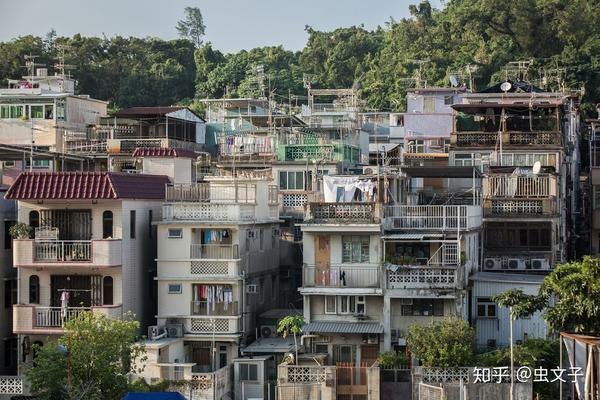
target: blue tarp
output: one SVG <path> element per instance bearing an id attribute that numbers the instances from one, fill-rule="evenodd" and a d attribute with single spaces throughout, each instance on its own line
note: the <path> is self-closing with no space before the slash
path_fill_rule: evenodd
<path id="1" fill-rule="evenodd" d="M 121 399 L 123 400 L 185 400 L 184 396 L 177 392 L 131 392 Z"/>

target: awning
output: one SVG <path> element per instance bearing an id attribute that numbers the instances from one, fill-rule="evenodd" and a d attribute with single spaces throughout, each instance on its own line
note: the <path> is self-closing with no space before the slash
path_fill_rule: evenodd
<path id="1" fill-rule="evenodd" d="M 385 240 L 422 240 L 426 238 L 429 239 L 436 239 L 443 238 L 443 234 L 435 233 L 426 233 L 422 234 L 418 233 L 403 233 L 401 234 L 396 234 L 384 235 L 382 238 Z"/>
<path id="2" fill-rule="evenodd" d="M 378 322 L 315 322 L 306 324 L 302 328 L 303 333 L 343 333 L 366 334 L 379 334 L 383 333 L 383 325 Z"/>

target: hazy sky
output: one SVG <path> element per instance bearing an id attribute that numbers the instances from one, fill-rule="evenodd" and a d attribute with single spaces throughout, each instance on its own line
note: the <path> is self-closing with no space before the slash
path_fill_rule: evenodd
<path id="1" fill-rule="evenodd" d="M 152 36 L 168 39 L 177 38 L 175 27 L 178 20 L 182 18 L 184 6 L 193 6 L 201 8 L 207 28 L 205 40 L 212 42 L 214 47 L 227 52 L 267 45 L 282 45 L 288 49 L 299 50 L 305 45 L 307 36 L 304 30 L 305 25 L 310 25 L 319 30 L 329 30 L 334 28 L 362 24 L 371 29 L 384 24 L 391 17 L 398 19 L 408 15 L 408 5 L 417 3 L 421 0 L 304 0 L 300 1 L 278 0 L 256 0 L 252 1 L 230 0 L 170 0 L 166 1 L 148 0 L 29 0 L 16 8 L 14 1 L 0 0 L 0 41 L 5 41 L 26 34 L 43 35 L 53 27 L 59 36 L 70 36 L 77 33 L 87 36 L 101 35 Z M 433 0 L 433 4 L 439 6 L 439 0 Z"/>

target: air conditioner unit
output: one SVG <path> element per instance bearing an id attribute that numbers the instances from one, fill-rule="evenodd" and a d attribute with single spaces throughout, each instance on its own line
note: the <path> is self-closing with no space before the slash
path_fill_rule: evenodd
<path id="1" fill-rule="evenodd" d="M 149 326 L 148 329 L 148 338 L 151 340 L 156 340 L 166 336 L 166 331 L 165 327 L 161 326 L 155 326 L 157 325 L 153 326 Z"/>
<path id="2" fill-rule="evenodd" d="M 258 289 L 256 284 L 250 284 L 246 286 L 246 293 L 250 294 L 254 294 L 258 293 Z"/>
<path id="3" fill-rule="evenodd" d="M 526 269 L 526 264 L 525 260 L 521 259 L 513 258 L 509 258 L 507 262 L 508 268 L 510 270 L 522 270 Z"/>
<path id="4" fill-rule="evenodd" d="M 184 331 L 184 329 L 183 324 L 167 324 L 166 327 L 167 332 L 167 336 L 171 338 L 179 338 L 183 337 Z"/>
<path id="5" fill-rule="evenodd" d="M 548 260 L 546 259 L 532 259 L 531 262 L 531 268 L 534 270 L 548 270 L 550 269 L 550 265 Z"/>
<path id="6" fill-rule="evenodd" d="M 409 298 L 401 298 L 400 300 L 400 304 L 403 305 L 413 305 L 413 299 Z"/>
<path id="7" fill-rule="evenodd" d="M 496 258 L 485 258 L 484 261 L 483 266 L 484 270 L 498 270 L 502 269 L 501 262 L 501 260 Z"/>
<path id="8" fill-rule="evenodd" d="M 272 338 L 277 336 L 277 330 L 275 326 L 267 325 L 263 325 L 260 330 L 262 339 L 263 338 Z"/>

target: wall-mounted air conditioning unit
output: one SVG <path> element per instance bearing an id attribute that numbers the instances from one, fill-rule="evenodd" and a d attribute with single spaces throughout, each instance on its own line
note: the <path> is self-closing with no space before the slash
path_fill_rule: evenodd
<path id="1" fill-rule="evenodd" d="M 263 338 L 272 338 L 277 336 L 277 330 L 275 326 L 269 325 L 263 325 L 260 330 L 262 339 Z"/>
<path id="2" fill-rule="evenodd" d="M 183 337 L 184 332 L 184 328 L 183 324 L 167 324 L 166 327 L 167 332 L 167 336 L 171 338 L 179 338 Z"/>
<path id="3" fill-rule="evenodd" d="M 258 289 L 256 284 L 250 284 L 246 286 L 246 293 L 250 294 L 254 294 L 258 293 Z"/>
<path id="4" fill-rule="evenodd" d="M 530 263 L 531 265 L 531 269 L 534 270 L 549 270 L 550 268 L 550 264 L 548 260 L 546 259 L 532 259 Z"/>
<path id="5" fill-rule="evenodd" d="M 502 269 L 502 263 L 500 259 L 496 258 L 485 258 L 484 261 L 483 266 L 484 270 L 498 270 Z"/>
<path id="6" fill-rule="evenodd" d="M 507 262 L 507 269 L 512 270 L 522 270 L 526 269 L 526 263 L 524 259 L 513 258 L 509 258 Z"/>
<path id="7" fill-rule="evenodd" d="M 148 329 L 148 339 L 153 340 L 157 340 L 166 336 L 168 335 L 164 326 L 158 326 L 154 325 L 156 326 L 149 326 Z"/>

